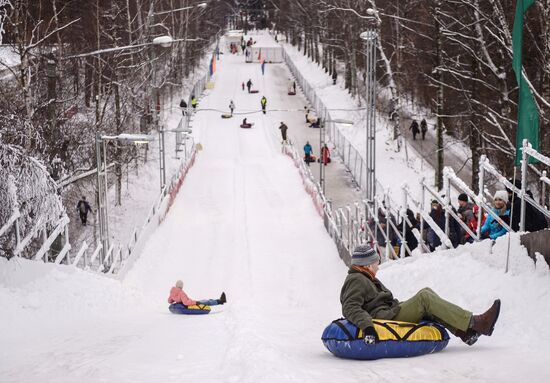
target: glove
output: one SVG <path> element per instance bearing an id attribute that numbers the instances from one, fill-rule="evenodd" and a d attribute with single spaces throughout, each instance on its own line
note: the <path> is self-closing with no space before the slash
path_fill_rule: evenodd
<path id="1" fill-rule="evenodd" d="M 366 327 L 363 331 L 365 335 L 364 340 L 365 344 L 370 345 L 377 343 L 378 339 L 378 337 L 376 331 L 373 326 Z"/>

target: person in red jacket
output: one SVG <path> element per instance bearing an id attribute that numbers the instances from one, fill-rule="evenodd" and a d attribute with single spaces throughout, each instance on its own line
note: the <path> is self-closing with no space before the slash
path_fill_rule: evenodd
<path id="1" fill-rule="evenodd" d="M 474 233 L 476 233 L 478 224 L 478 218 L 479 210 L 480 210 L 478 205 L 474 205 L 472 210 L 473 212 L 473 218 L 467 223 L 470 230 Z M 466 231 L 465 236 L 465 241 L 469 243 L 473 243 L 473 238 Z M 482 209 L 481 212 L 482 215 L 481 220 L 481 225 L 483 226 L 485 222 L 486 218 L 486 216 Z"/>
<path id="2" fill-rule="evenodd" d="M 321 149 L 321 159 L 322 163 L 326 166 L 327 164 L 331 162 L 330 155 L 330 151 L 326 143 L 324 145 Z"/>
<path id="3" fill-rule="evenodd" d="M 170 293 L 168 300 L 168 304 L 173 304 L 180 303 L 186 306 L 191 306 L 195 305 L 200 304 L 211 306 L 216 305 L 223 305 L 226 301 L 226 296 L 223 291 L 219 299 L 194 300 L 188 297 L 188 296 L 183 290 L 183 282 L 180 280 L 178 280 L 175 286 L 171 288 Z"/>

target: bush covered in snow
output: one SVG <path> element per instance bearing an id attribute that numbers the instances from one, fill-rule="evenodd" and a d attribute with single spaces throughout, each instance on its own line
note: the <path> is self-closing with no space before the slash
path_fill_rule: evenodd
<path id="1" fill-rule="evenodd" d="M 18 221 L 21 238 L 25 237 L 40 227 L 50 231 L 66 211 L 56 190 L 56 185 L 43 164 L 31 157 L 26 155 L 16 146 L 0 143 L 0 202 L 0 227 L 4 226 L 15 211 L 19 210 L 21 216 Z M 11 229 L 0 238 L 0 256 L 11 258 L 15 249 L 15 231 Z"/>

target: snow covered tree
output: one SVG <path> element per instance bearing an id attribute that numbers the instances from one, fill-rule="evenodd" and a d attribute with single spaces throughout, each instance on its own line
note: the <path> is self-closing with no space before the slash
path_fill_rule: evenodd
<path id="1" fill-rule="evenodd" d="M 41 229 L 48 231 L 52 230 L 61 217 L 66 213 L 58 194 L 56 184 L 51 178 L 45 166 L 35 159 L 24 154 L 22 149 L 12 145 L 0 143 L 0 193 L 0 228 L 4 225 L 17 209 L 21 214 L 18 223 L 21 238 L 31 235 L 38 235 Z M 16 245 L 14 229 L 8 234 L 4 234 L 0 239 L 0 256 L 11 258 Z M 29 255 L 24 252 L 23 256 Z"/>

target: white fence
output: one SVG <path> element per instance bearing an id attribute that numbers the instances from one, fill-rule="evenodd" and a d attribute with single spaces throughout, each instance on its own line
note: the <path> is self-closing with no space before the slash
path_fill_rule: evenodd
<path id="1" fill-rule="evenodd" d="M 430 251 L 425 242 L 425 231 L 431 229 L 441 242 L 441 248 L 449 248 L 453 246 L 450 236 L 451 219 L 456 221 L 463 233 L 468 233 L 473 240 L 478 241 L 483 238 L 480 232 L 482 214 L 478 214 L 478 223 L 476 232 L 472 231 L 460 218 L 450 202 L 451 187 L 468 195 L 472 201 L 486 214 L 490 215 L 508 231 L 512 230 L 509 225 L 493 212 L 485 197 L 487 193 L 484 174 L 490 173 L 503 185 L 521 197 L 521 232 L 524 228 L 525 214 L 525 206 L 527 202 L 550 219 L 550 212 L 543 203 L 547 198 L 546 188 L 550 183 L 546 170 L 539 179 L 542 187 L 541 196 L 542 203 L 537 202 L 527 194 L 527 164 L 529 155 L 550 167 L 550 159 L 535 151 L 528 143 L 524 142 L 522 169 L 522 188 L 517 188 L 495 169 L 484 156 L 480 162 L 479 175 L 480 182 L 479 187 L 480 193 L 476 194 L 461 180 L 456 176 L 452 168 L 444 168 L 444 198 L 424 180 L 420 180 L 421 188 L 421 196 L 413 196 L 407 185 L 402 185 L 402 198 L 400 202 L 393 201 L 386 189 L 377 181 L 375 202 L 359 201 L 350 206 L 332 211 L 319 188 L 317 192 L 324 204 L 325 224 L 329 233 L 337 244 L 342 258 L 346 259 L 353 247 L 365 240 L 377 245 L 380 239 L 385 243 L 382 254 L 386 259 L 402 257 L 412 252 L 407 243 L 406 236 L 407 225 L 417 241 L 421 252 Z M 365 161 L 359 152 L 340 132 L 337 126 L 329 121 L 334 119 L 321 99 L 296 66 L 289 55 L 283 50 L 285 62 L 317 115 L 326 121 L 327 135 L 334 145 L 338 154 L 358 185 L 364 190 L 366 186 L 365 173 Z M 445 216 L 445 224 L 441 228 L 426 211 L 425 202 L 428 196 L 442 205 Z M 420 216 L 417 229 L 407 215 L 407 209 Z M 400 245 L 398 249 L 393 248 L 391 238 Z M 313 177 L 309 180 L 315 184 Z"/>

